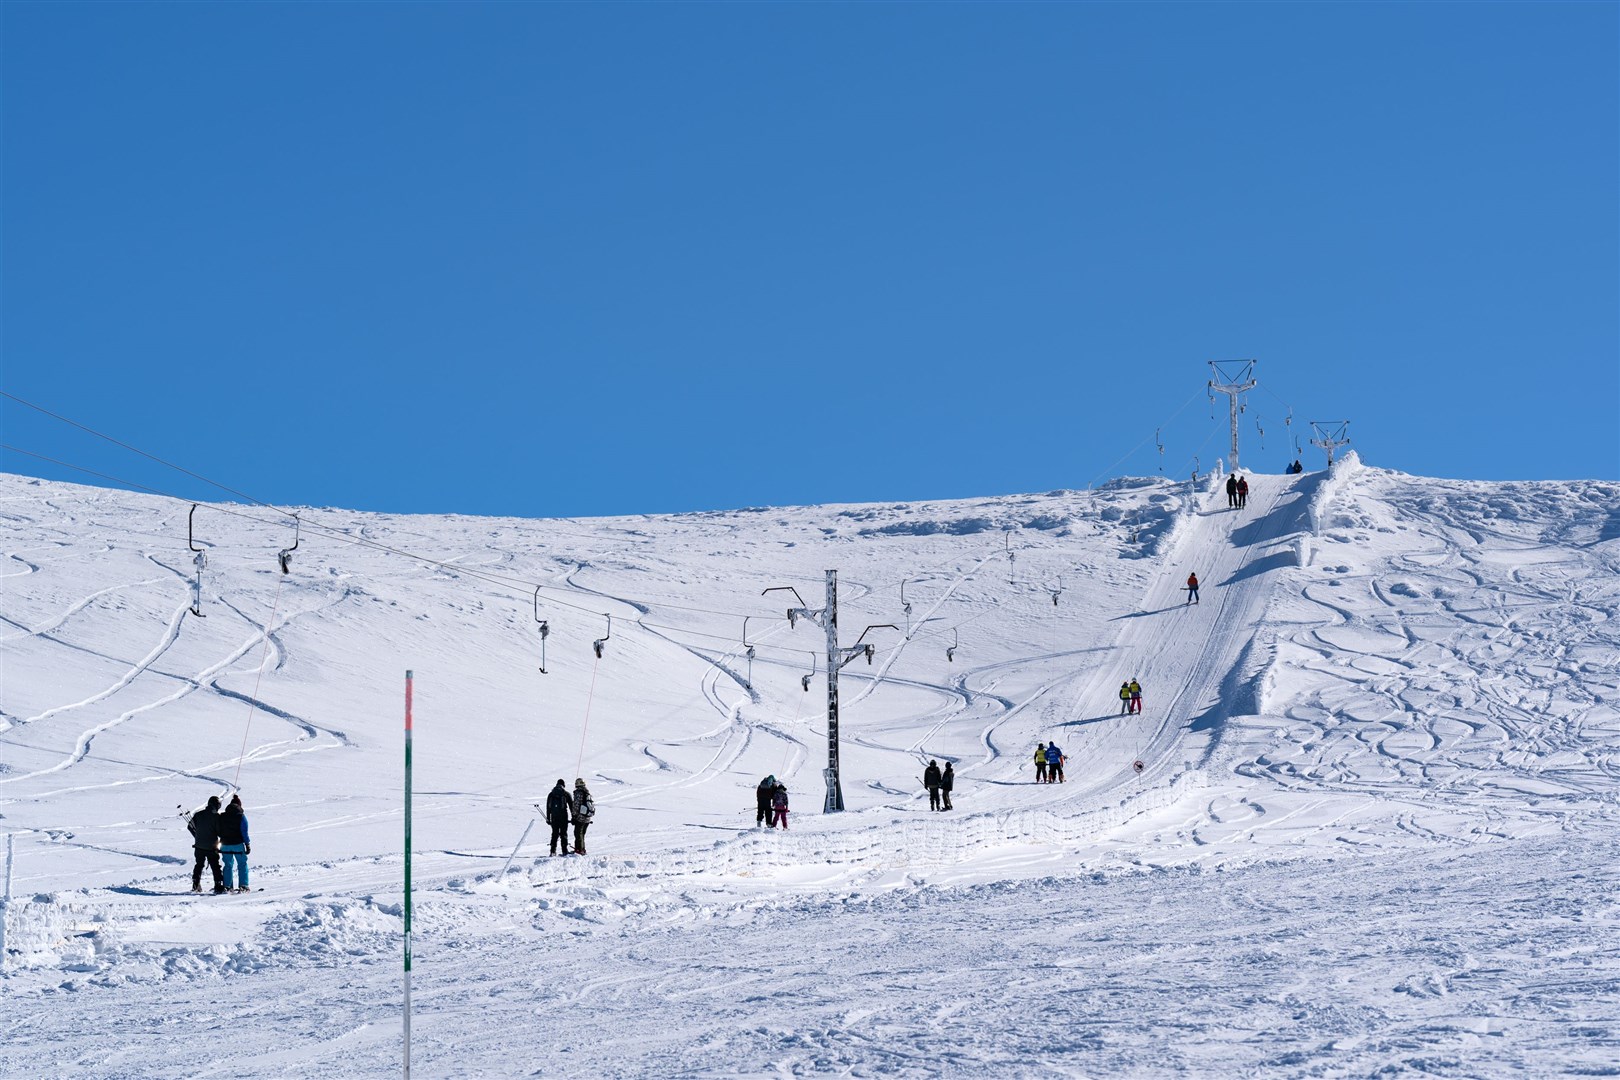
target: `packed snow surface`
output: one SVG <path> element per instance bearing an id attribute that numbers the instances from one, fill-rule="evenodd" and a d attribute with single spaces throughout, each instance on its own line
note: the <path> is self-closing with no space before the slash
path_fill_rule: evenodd
<path id="1" fill-rule="evenodd" d="M 291 520 L 259 506 L 205 505 L 0 475 L 0 825 L 16 850 L 0 977 L 0 1076 L 386 1076 L 401 1068 L 406 670 L 413 684 L 413 1069 L 419 1076 L 1034 1075 L 1620 1075 L 1620 484 L 1444 482 L 1364 466 L 1352 455 L 1329 472 L 1251 476 L 1247 507 L 1229 509 L 1221 478 L 1124 480 L 1097 490 L 948 502 L 796 508 L 591 520 L 412 517 L 305 508 L 286 575 L 275 557 L 295 540 Z M 193 896 L 184 812 L 239 788 L 251 819 L 253 893 Z M 839 674 L 844 814 L 826 814 L 826 570 L 837 570 L 839 646 L 873 643 Z M 550 856 L 536 806 L 559 778 L 589 783 L 598 808 L 585 856 Z M 787 831 L 755 827 L 755 785 L 773 774 L 792 797 Z M 929 760 L 955 764 L 954 810 L 934 813 L 919 780 Z M 1050 739 L 1067 754 L 1064 784 L 1035 784 L 1034 747 Z M 1121 714 L 1118 686 L 1134 677 L 1145 690 L 1141 714 Z"/>

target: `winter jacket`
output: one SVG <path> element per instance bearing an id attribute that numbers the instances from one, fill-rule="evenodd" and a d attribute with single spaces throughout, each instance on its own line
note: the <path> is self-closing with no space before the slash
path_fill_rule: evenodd
<path id="1" fill-rule="evenodd" d="M 1237 493 L 1238 487 L 1238 483 L 1235 476 L 1229 476 L 1226 485 L 1226 491 L 1229 495 Z"/>
<path id="2" fill-rule="evenodd" d="M 784 786 L 778 786 L 775 791 L 772 797 L 772 803 L 773 807 L 779 810 L 787 810 L 789 805 L 787 792 Z"/>
<path id="3" fill-rule="evenodd" d="M 1246 495 L 1249 490 L 1249 486 L 1245 478 L 1244 480 L 1239 480 L 1236 486 L 1237 493 L 1241 495 Z"/>
<path id="4" fill-rule="evenodd" d="M 562 784 L 558 784 L 550 792 L 547 798 L 545 816 L 546 822 L 554 826 L 563 824 L 567 824 L 574 809 L 573 800 L 566 788 Z"/>
<path id="5" fill-rule="evenodd" d="M 1063 755 L 1060 749 L 1056 747 L 1055 743 L 1049 744 L 1045 752 L 1046 756 L 1046 760 L 1049 765 L 1053 765 L 1061 763 L 1063 759 Z"/>
<path id="6" fill-rule="evenodd" d="M 594 817 L 594 802 L 588 790 L 582 787 L 576 787 L 573 799 L 573 819 L 575 824 L 589 824 Z"/>
<path id="7" fill-rule="evenodd" d="M 1044 765 L 1046 761 L 1045 750 L 1044 745 L 1038 745 L 1034 753 L 1034 760 L 1039 765 Z"/>
<path id="8" fill-rule="evenodd" d="M 233 811 L 230 806 L 218 818 L 218 837 L 221 845 L 246 845 L 250 843 L 248 820 L 243 812 L 238 808 Z"/>
<path id="9" fill-rule="evenodd" d="M 1132 698 L 1140 698 L 1142 691 L 1140 686 L 1134 679 L 1129 686 L 1129 693 Z"/>
<path id="10" fill-rule="evenodd" d="M 943 790 L 947 792 L 953 790 L 954 778 L 954 772 L 952 764 L 948 763 L 941 776 L 941 781 L 940 785 Z"/>
<path id="11" fill-rule="evenodd" d="M 194 838 L 194 848 L 202 850 L 216 850 L 219 842 L 220 834 L 220 814 L 216 811 L 204 810 L 196 811 L 191 817 L 188 826 Z"/>
<path id="12" fill-rule="evenodd" d="M 931 789 L 938 788 L 941 784 L 941 772 L 937 765 L 931 764 L 925 769 L 923 780 L 925 787 Z"/>
<path id="13" fill-rule="evenodd" d="M 776 784 L 774 777 L 767 777 L 756 789 L 756 805 L 759 810 L 767 810 L 772 804 L 772 798 Z"/>
<path id="14" fill-rule="evenodd" d="M 1122 701 L 1128 700 L 1131 696 L 1131 692 L 1128 684 L 1122 684 L 1118 695 Z"/>

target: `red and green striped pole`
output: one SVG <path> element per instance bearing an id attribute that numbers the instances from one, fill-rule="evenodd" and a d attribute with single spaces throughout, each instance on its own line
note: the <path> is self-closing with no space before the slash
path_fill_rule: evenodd
<path id="1" fill-rule="evenodd" d="M 410 1073 L 411 968 L 412 964 L 411 939 L 412 899 L 411 876 L 412 718 L 412 695 L 413 673 L 407 669 L 405 688 L 405 712 L 404 735 L 405 757 L 404 814 L 404 902 L 403 906 L 404 964 L 404 1078 L 409 1080 Z"/>

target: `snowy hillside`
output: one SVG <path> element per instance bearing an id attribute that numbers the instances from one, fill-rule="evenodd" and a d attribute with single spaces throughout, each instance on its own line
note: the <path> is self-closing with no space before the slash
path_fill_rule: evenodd
<path id="1" fill-rule="evenodd" d="M 389 1075 L 399 1067 L 405 671 L 414 671 L 415 1070 L 422 1075 L 1620 1074 L 1620 484 L 1449 483 L 1362 466 L 1352 455 L 1330 475 L 1254 476 L 1246 509 L 1231 510 L 1217 478 L 952 502 L 752 510 L 578 521 L 393 516 L 304 510 L 289 574 L 275 560 L 294 541 L 290 521 L 241 505 L 200 507 L 190 538 L 206 551 L 200 593 L 188 540 L 189 503 L 0 475 L 0 827 L 16 843 L 13 900 L 6 910 L 0 1076 Z M 240 789 L 254 832 L 250 895 L 191 896 L 183 810 Z M 825 633 L 785 617 L 825 603 L 824 571 L 836 570 L 841 644 L 874 642 L 841 676 L 844 814 L 823 815 Z M 584 777 L 596 795 L 589 856 L 547 856 L 537 824 L 508 861 L 556 779 Z M 754 785 L 781 777 L 793 798 L 787 831 L 754 828 Z M 930 759 L 956 766 L 955 810 L 932 813 L 919 778 Z M 1065 784 L 1035 784 L 1033 749 L 1052 739 L 1067 753 Z M 1121 715 L 1117 687 L 1133 677 L 1145 689 L 1140 715 Z"/>

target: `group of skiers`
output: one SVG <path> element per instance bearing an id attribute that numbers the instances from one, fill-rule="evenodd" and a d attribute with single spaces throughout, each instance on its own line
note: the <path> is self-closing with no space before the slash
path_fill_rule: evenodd
<path id="1" fill-rule="evenodd" d="M 1118 695 L 1121 701 L 1121 715 L 1132 714 L 1140 714 L 1142 705 L 1142 689 L 1138 681 L 1134 678 L 1126 682 L 1122 683 Z"/>
<path id="2" fill-rule="evenodd" d="M 1034 756 L 1037 774 L 1037 783 L 1064 783 L 1063 766 L 1067 759 L 1059 747 L 1053 741 L 1042 744 L 1038 742 Z"/>
<path id="3" fill-rule="evenodd" d="M 1226 490 L 1229 502 L 1229 506 L 1241 509 L 1246 507 L 1246 501 L 1249 490 L 1249 485 L 1246 478 L 1234 473 L 1228 476 L 1226 483 Z"/>
<path id="4" fill-rule="evenodd" d="M 787 789 L 773 774 L 763 779 L 756 789 L 756 826 L 770 827 L 774 828 L 778 825 L 786 831 L 789 806 Z"/>
<path id="5" fill-rule="evenodd" d="M 585 840 L 586 832 L 594 816 L 594 801 L 583 779 L 577 778 L 571 795 L 563 778 L 559 778 L 547 797 L 545 805 L 545 820 L 551 827 L 550 854 L 554 856 L 560 854 L 586 855 Z M 571 851 L 568 836 L 568 825 L 573 824 L 574 836 Z"/>
<path id="6" fill-rule="evenodd" d="M 192 875 L 192 893 L 202 893 L 201 876 L 205 863 L 212 872 L 214 894 L 250 892 L 247 856 L 251 852 L 248 822 L 239 794 L 234 794 L 222 811 L 219 796 L 211 796 L 204 809 L 192 813 L 188 819 L 188 829 L 192 835 L 195 860 Z"/>
<path id="7" fill-rule="evenodd" d="M 953 809 L 951 795 L 954 785 L 954 764 L 948 761 L 942 771 L 935 760 L 930 760 L 923 776 L 923 782 L 929 793 L 930 799 L 930 811 L 949 811 Z"/>

